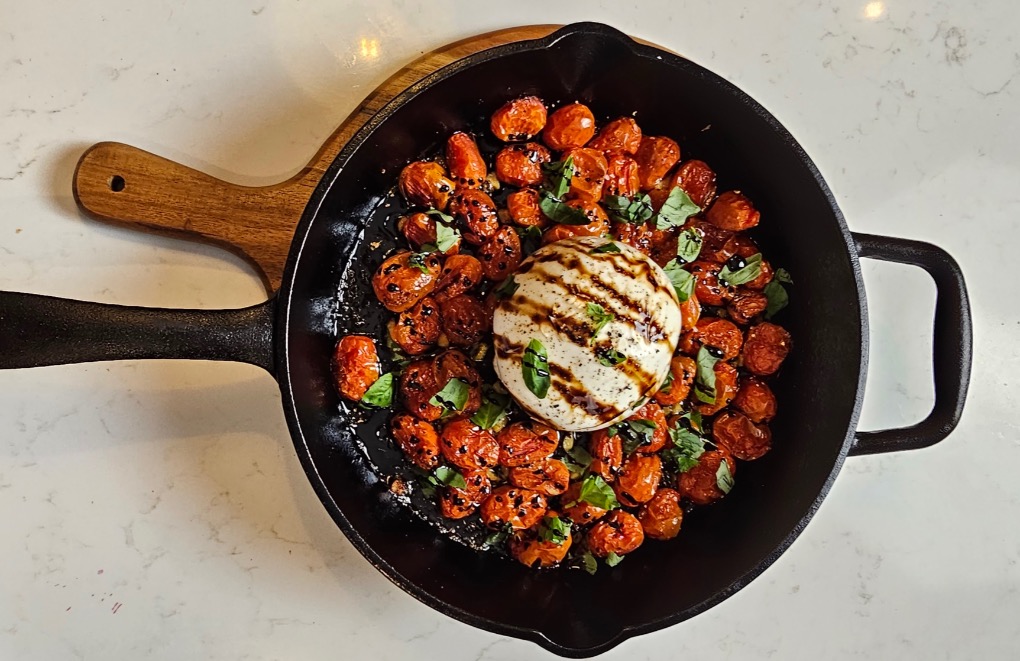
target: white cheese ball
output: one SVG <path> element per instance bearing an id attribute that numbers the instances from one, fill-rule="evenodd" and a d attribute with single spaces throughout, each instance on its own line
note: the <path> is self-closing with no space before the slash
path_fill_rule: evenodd
<path id="1" fill-rule="evenodd" d="M 498 302 L 493 322 L 496 373 L 513 398 L 534 417 L 564 431 L 589 431 L 604 428 L 629 416 L 665 383 L 681 331 L 681 316 L 675 290 L 662 269 L 644 254 L 626 244 L 597 236 L 562 240 L 543 247 L 523 261 L 514 278 L 517 288 L 513 295 Z M 547 352 L 551 382 L 546 397 L 539 399 L 526 385 L 522 368 L 525 349 L 532 340 L 538 340 Z M 597 334 L 593 333 L 599 313 L 596 305 L 613 317 Z M 620 252 L 593 251 L 612 242 Z M 617 365 L 608 364 L 622 356 L 626 358 Z"/>

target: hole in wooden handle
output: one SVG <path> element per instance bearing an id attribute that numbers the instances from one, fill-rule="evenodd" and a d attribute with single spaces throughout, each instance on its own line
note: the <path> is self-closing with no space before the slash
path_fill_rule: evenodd
<path id="1" fill-rule="evenodd" d="M 124 189 L 126 184 L 125 179 L 119 175 L 115 175 L 110 178 L 109 183 L 110 189 L 114 192 L 120 192 Z"/>

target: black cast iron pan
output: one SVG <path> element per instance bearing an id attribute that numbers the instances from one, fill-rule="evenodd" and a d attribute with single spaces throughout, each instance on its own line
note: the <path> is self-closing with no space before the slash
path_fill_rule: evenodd
<path id="1" fill-rule="evenodd" d="M 294 445 L 309 479 L 337 525 L 373 565 L 410 594 L 443 613 L 493 632 L 529 639 L 560 655 L 578 657 L 598 654 L 631 637 L 683 621 L 731 596 L 771 564 L 804 528 L 820 504 L 847 455 L 921 448 L 945 439 L 961 416 L 971 364 L 971 320 L 963 276 L 953 258 L 937 247 L 913 241 L 851 234 L 818 170 L 789 133 L 760 105 L 721 78 L 675 55 L 637 43 L 610 27 L 587 23 L 568 26 L 543 39 L 498 47 L 453 63 L 405 91 L 360 130 L 338 156 L 313 195 L 294 237 L 281 290 L 275 298 L 250 309 L 220 311 L 170 310 L 111 306 L 16 293 L 0 293 L 0 369 L 100 360 L 166 358 L 242 361 L 263 367 L 278 380 Z M 392 239 L 382 227 L 395 209 L 381 205 L 402 165 L 434 149 L 452 131 L 471 126 L 509 98 L 532 93 L 550 100 L 586 102 L 603 118 L 634 112 L 647 133 L 676 137 L 687 155 L 707 160 L 720 174 L 720 190 L 739 186 L 757 203 L 765 219 L 758 237 L 769 257 L 795 275 L 796 287 L 782 322 L 792 332 L 796 346 L 776 386 L 781 412 L 773 426 L 775 449 L 761 461 L 741 465 L 736 488 L 723 503 L 692 512 L 677 540 L 647 546 L 616 568 L 593 576 L 570 570 L 533 571 L 492 553 L 482 554 L 442 535 L 389 492 L 385 474 L 397 465 L 397 453 L 375 435 L 381 412 L 355 428 L 331 387 L 330 357 L 337 330 L 381 335 L 381 315 L 374 313 L 368 279 Z M 934 324 L 935 405 L 927 419 L 912 427 L 868 433 L 855 432 L 866 373 L 868 337 L 865 301 L 858 256 L 918 265 L 933 275 L 938 293 Z"/>

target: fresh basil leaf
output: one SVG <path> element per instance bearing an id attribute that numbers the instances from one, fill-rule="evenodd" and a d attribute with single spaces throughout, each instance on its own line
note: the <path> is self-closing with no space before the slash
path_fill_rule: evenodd
<path id="1" fill-rule="evenodd" d="M 724 494 L 728 494 L 734 486 L 735 481 L 727 461 L 724 458 L 720 463 L 716 473 L 716 483 L 718 487 Z"/>
<path id="2" fill-rule="evenodd" d="M 787 306 L 789 299 L 787 291 L 777 279 L 773 279 L 765 287 L 763 291 L 767 298 L 767 306 L 764 315 L 766 319 L 771 319 L 774 315 Z"/>
<path id="3" fill-rule="evenodd" d="M 609 438 L 613 438 L 615 436 L 619 433 L 619 424 L 623 424 L 621 423 L 609 426 L 606 431 Z"/>
<path id="4" fill-rule="evenodd" d="M 617 425 L 617 431 L 621 437 L 621 441 L 625 455 L 633 454 L 640 446 L 649 444 L 653 441 L 655 431 L 658 427 L 653 421 L 644 419 L 631 419 Z"/>
<path id="5" fill-rule="evenodd" d="M 539 399 L 545 399 L 550 386 L 550 376 L 547 353 L 543 344 L 538 339 L 532 339 L 525 350 L 522 360 L 522 370 L 524 382 L 530 391 Z"/>
<path id="6" fill-rule="evenodd" d="M 426 262 L 426 260 L 430 253 L 426 252 L 421 252 L 419 253 L 414 253 L 410 256 L 408 264 L 412 267 L 416 268 L 423 273 L 428 273 L 428 268 Z"/>
<path id="7" fill-rule="evenodd" d="M 420 490 L 423 495 L 430 500 L 435 498 L 437 494 L 437 490 L 435 485 L 430 482 L 425 480 L 420 480 Z"/>
<path id="8" fill-rule="evenodd" d="M 686 229 L 681 231 L 678 238 L 677 255 L 677 260 L 685 263 L 689 263 L 695 261 L 700 253 L 703 243 L 703 239 L 700 233 L 693 229 Z"/>
<path id="9" fill-rule="evenodd" d="M 639 197 L 631 198 L 622 195 L 608 196 L 603 200 L 603 205 L 610 218 L 618 222 L 640 225 L 645 223 L 654 213 L 650 196 L 645 194 Z"/>
<path id="10" fill-rule="evenodd" d="M 462 474 L 455 469 L 447 466 L 439 466 L 434 470 L 434 475 L 438 482 L 444 485 L 462 489 L 467 487 L 466 481 Z"/>
<path id="11" fill-rule="evenodd" d="M 487 388 L 483 396 L 483 402 L 478 410 L 471 418 L 472 422 L 483 429 L 487 430 L 491 429 L 505 417 L 510 403 L 510 397 Z"/>
<path id="12" fill-rule="evenodd" d="M 430 209 L 425 212 L 428 216 L 429 215 L 435 216 L 439 221 L 447 224 L 451 226 L 455 224 L 455 220 L 452 216 L 445 213 L 437 209 Z"/>
<path id="13" fill-rule="evenodd" d="M 444 408 L 447 411 L 454 412 L 463 410 L 469 396 L 470 388 L 467 383 L 458 378 L 450 378 L 441 390 L 428 401 L 430 405 Z"/>
<path id="14" fill-rule="evenodd" d="M 391 406 L 393 401 L 394 387 L 394 372 L 388 372 L 379 377 L 368 389 L 360 400 L 365 405 L 381 408 L 387 408 Z"/>
<path id="15" fill-rule="evenodd" d="M 489 548 L 503 544 L 512 532 L 512 528 L 509 524 L 501 530 L 494 531 L 485 538 L 482 543 L 483 548 Z"/>
<path id="16" fill-rule="evenodd" d="M 456 245 L 460 240 L 461 236 L 460 232 L 456 228 L 449 226 L 442 222 L 437 222 L 436 225 L 437 236 L 436 247 L 439 252 L 445 253 Z"/>
<path id="17" fill-rule="evenodd" d="M 573 157 L 569 157 L 563 161 L 558 161 L 542 165 L 542 169 L 546 172 L 547 178 L 547 190 L 555 197 L 560 199 L 569 191 L 571 180 L 575 173 L 573 165 Z"/>
<path id="18" fill-rule="evenodd" d="M 735 286 L 741 285 L 754 280 L 761 274 L 761 269 L 762 253 L 757 253 L 745 259 L 745 266 L 736 271 L 731 271 L 728 265 L 724 265 L 719 273 L 718 278 L 724 285 Z"/>
<path id="19" fill-rule="evenodd" d="M 670 436 L 674 447 L 669 448 L 668 457 L 676 464 L 678 472 L 686 472 L 698 465 L 700 456 L 705 452 L 705 440 L 693 431 L 679 427 L 670 429 Z"/>
<path id="20" fill-rule="evenodd" d="M 583 568 L 588 574 L 593 575 L 597 572 L 598 566 L 596 558 L 592 555 L 590 551 L 586 551 L 582 556 L 582 564 Z"/>
<path id="21" fill-rule="evenodd" d="M 528 256 L 537 250 L 541 245 L 542 237 L 542 233 L 539 227 L 535 226 L 529 226 L 525 227 L 513 227 L 520 240 L 522 252 L 523 256 Z"/>
<path id="22" fill-rule="evenodd" d="M 620 253 L 621 249 L 615 242 L 609 241 L 596 248 L 591 251 L 592 254 L 609 253 Z"/>
<path id="23" fill-rule="evenodd" d="M 702 208 L 695 204 L 682 188 L 676 186 L 671 191 L 656 216 L 656 229 L 665 230 L 683 225 L 689 217 L 700 212 Z"/>
<path id="24" fill-rule="evenodd" d="M 595 474 L 591 474 L 586 477 L 582 483 L 579 492 L 578 501 L 586 502 L 596 507 L 606 510 L 617 509 L 620 505 L 611 486 L 605 482 L 601 476 Z"/>
<path id="25" fill-rule="evenodd" d="M 502 282 L 494 291 L 494 292 L 498 298 L 503 299 L 510 298 L 516 292 L 520 285 L 515 280 L 514 276 L 512 274 Z"/>
<path id="26" fill-rule="evenodd" d="M 695 411 L 691 411 L 680 416 L 680 420 L 687 425 L 690 429 L 696 433 L 700 433 L 704 430 L 701 412 Z"/>
<path id="27" fill-rule="evenodd" d="M 540 524 L 538 535 L 542 542 L 552 542 L 558 545 L 562 545 L 570 537 L 571 529 L 571 522 L 567 519 L 557 517 L 545 517 Z"/>
<path id="28" fill-rule="evenodd" d="M 622 364 L 627 360 L 627 356 L 621 352 L 611 348 L 598 348 L 596 351 L 596 356 L 599 363 L 607 367 L 613 367 Z"/>
<path id="29" fill-rule="evenodd" d="M 697 369 L 695 383 L 695 393 L 697 398 L 704 403 L 714 404 L 716 400 L 716 393 L 715 389 L 716 381 L 714 368 L 719 359 L 715 356 L 703 345 L 699 349 L 696 360 L 697 364 Z"/>
<path id="30" fill-rule="evenodd" d="M 555 223 L 573 225 L 584 225 L 589 224 L 590 220 L 582 209 L 575 208 L 570 206 L 557 197 L 556 197 L 545 191 L 540 200 L 539 205 L 542 212 L 551 220 Z"/>
<path id="31" fill-rule="evenodd" d="M 619 555 L 614 552 L 610 552 L 605 559 L 605 564 L 609 567 L 615 567 L 624 560 L 624 556 Z"/>
<path id="32" fill-rule="evenodd" d="M 774 279 L 782 283 L 789 284 L 793 284 L 792 277 L 786 269 L 782 268 L 777 268 L 774 274 Z"/>
<path id="33" fill-rule="evenodd" d="M 668 394 L 671 392 L 674 379 L 672 371 L 666 374 L 668 375 L 662 386 L 660 387 L 659 392 L 664 394 Z"/>
<path id="34" fill-rule="evenodd" d="M 588 451 L 579 445 L 576 445 L 566 451 L 567 458 L 563 460 L 569 471 L 571 479 L 580 479 L 585 473 L 593 459 Z"/>
<path id="35" fill-rule="evenodd" d="M 586 307 L 587 314 L 592 323 L 592 335 L 590 343 L 593 344 L 597 336 L 605 326 L 615 319 L 615 315 L 611 312 L 607 312 L 602 305 L 595 303 L 588 303 Z"/>
<path id="36" fill-rule="evenodd" d="M 663 270 L 673 285 L 680 303 L 687 302 L 694 291 L 696 283 L 696 277 L 692 274 L 684 269 L 677 259 L 669 261 L 666 265 Z"/>

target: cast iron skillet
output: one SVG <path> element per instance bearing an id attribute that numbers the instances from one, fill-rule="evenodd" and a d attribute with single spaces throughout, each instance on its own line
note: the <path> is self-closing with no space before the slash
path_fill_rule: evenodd
<path id="1" fill-rule="evenodd" d="M 851 234 L 818 170 L 792 137 L 766 110 L 725 80 L 680 57 L 635 42 L 610 27 L 587 23 L 568 26 L 544 39 L 501 46 L 454 63 L 408 89 L 361 129 L 333 162 L 311 199 L 295 235 L 280 293 L 264 304 L 241 310 L 207 311 L 120 307 L 15 293 L 0 293 L 0 368 L 10 368 L 113 359 L 176 358 L 240 361 L 261 366 L 277 378 L 294 445 L 312 485 L 338 526 L 371 563 L 408 593 L 443 613 L 496 633 L 529 639 L 560 655 L 580 657 L 601 653 L 630 637 L 683 621 L 731 596 L 777 559 L 809 522 L 847 456 L 926 447 L 946 437 L 957 424 L 965 399 L 971 360 L 971 319 L 963 277 L 954 259 L 937 247 L 913 241 Z M 378 226 L 390 210 L 378 208 L 403 164 L 431 150 L 451 132 L 487 115 L 508 98 L 523 94 L 588 103 L 602 119 L 635 111 L 645 132 L 676 137 L 687 154 L 707 160 L 720 174 L 720 191 L 738 185 L 758 204 L 765 220 L 758 236 L 771 260 L 793 272 L 796 283 L 784 320 L 796 343 L 777 385 L 781 413 L 773 427 L 775 448 L 765 459 L 739 466 L 736 489 L 722 503 L 692 512 L 676 541 L 647 545 L 612 571 L 533 571 L 493 554 L 481 554 L 440 534 L 392 496 L 381 474 L 394 466 L 395 453 L 371 431 L 381 420 L 371 419 L 355 433 L 332 388 L 329 367 L 337 319 L 342 329 L 378 332 L 380 319 L 369 313 L 368 277 L 383 255 L 366 247 L 371 240 L 388 240 Z M 857 258 L 861 256 L 921 266 L 935 279 L 938 295 L 934 324 L 935 408 L 923 422 L 908 428 L 864 433 L 855 432 L 866 372 L 868 338 L 865 299 Z"/>

